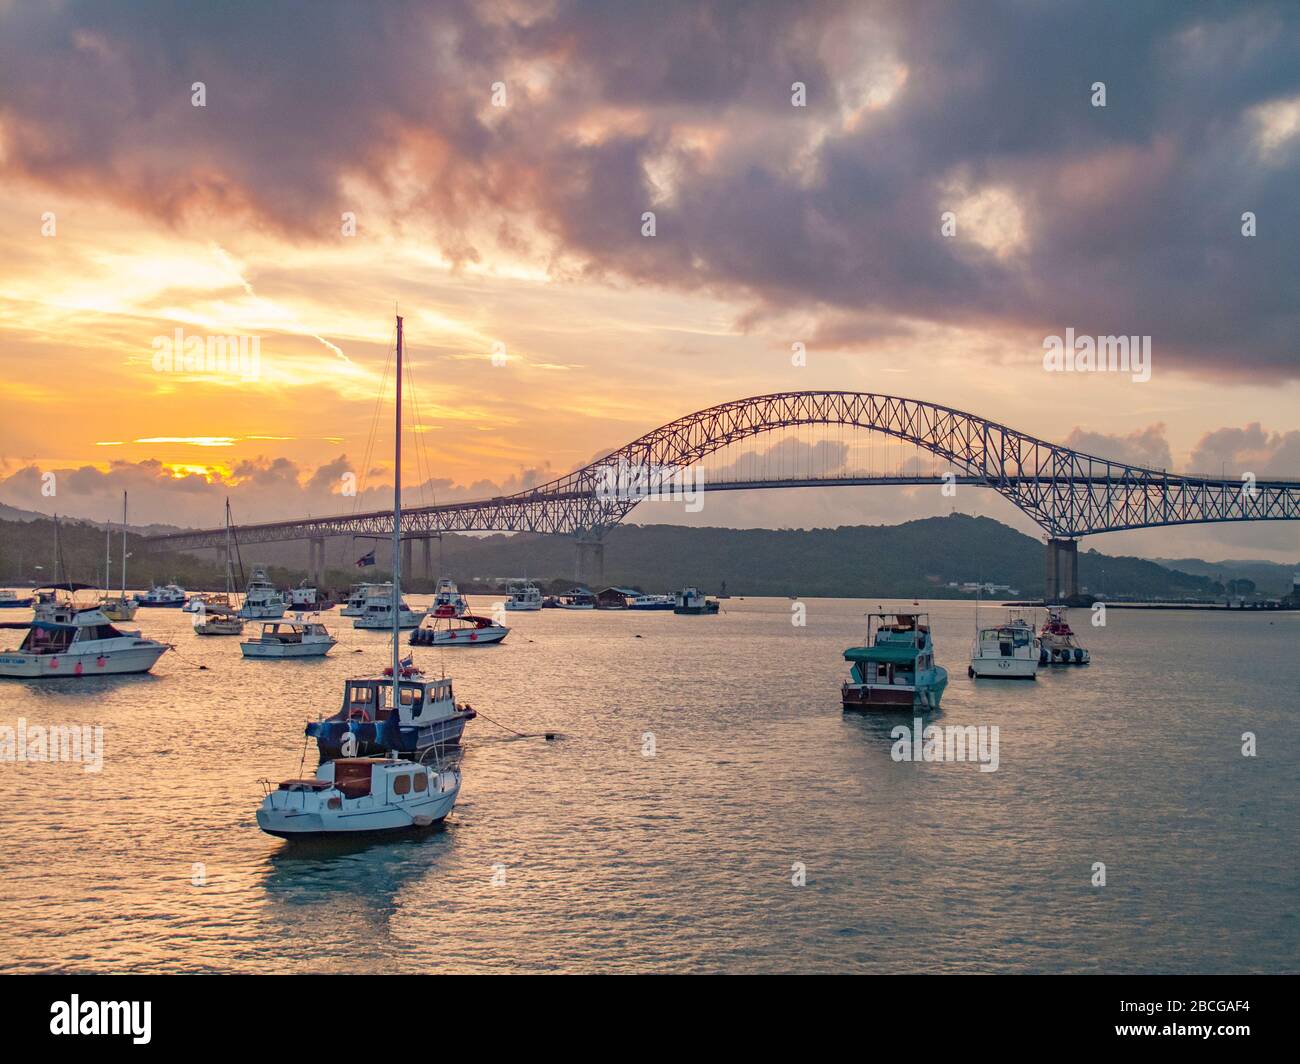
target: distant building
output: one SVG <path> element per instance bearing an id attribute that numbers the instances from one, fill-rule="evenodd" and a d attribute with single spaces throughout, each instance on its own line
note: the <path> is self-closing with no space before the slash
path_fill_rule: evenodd
<path id="1" fill-rule="evenodd" d="M 627 608 L 627 599 L 639 596 L 641 592 L 635 589 L 618 587 L 609 587 L 596 594 L 596 608 L 613 609 Z"/>

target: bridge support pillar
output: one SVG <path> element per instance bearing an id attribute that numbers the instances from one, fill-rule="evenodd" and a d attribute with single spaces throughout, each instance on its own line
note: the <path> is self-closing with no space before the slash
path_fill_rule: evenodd
<path id="1" fill-rule="evenodd" d="M 325 565 L 325 537 L 317 536 L 308 540 L 309 551 L 308 570 L 309 583 L 319 588 L 324 579 Z"/>
<path id="2" fill-rule="evenodd" d="M 402 538 L 402 545 L 401 568 L 402 576 L 405 580 L 409 580 L 414 576 L 413 557 L 413 550 L 414 540 L 410 538 Z"/>
<path id="3" fill-rule="evenodd" d="M 598 585 L 603 582 L 604 560 L 604 543 L 598 539 L 579 538 L 575 542 L 576 551 L 575 580 L 579 585 L 589 587 L 594 591 L 600 590 Z"/>
<path id="4" fill-rule="evenodd" d="M 1049 604 L 1062 603 L 1078 595 L 1077 555 L 1077 540 L 1051 538 L 1046 545 L 1046 575 L 1044 601 Z"/>
<path id="5" fill-rule="evenodd" d="M 432 542 L 433 538 L 425 536 L 421 541 L 422 547 L 422 566 L 423 576 L 430 581 L 434 580 Z"/>

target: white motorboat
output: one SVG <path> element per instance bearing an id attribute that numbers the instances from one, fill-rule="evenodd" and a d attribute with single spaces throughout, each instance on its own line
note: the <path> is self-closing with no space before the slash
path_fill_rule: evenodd
<path id="1" fill-rule="evenodd" d="M 285 839 L 398 831 L 430 827 L 443 821 L 455 806 L 461 783 L 461 772 L 456 764 L 429 765 L 391 758 L 348 757 L 322 763 L 313 778 L 285 780 L 274 786 L 263 780 L 266 794 L 256 816 L 259 829 Z"/>
<path id="2" fill-rule="evenodd" d="M 290 613 L 314 613 L 332 609 L 335 603 L 326 597 L 322 597 L 316 587 L 308 586 L 305 579 L 298 587 L 290 589 L 288 593 L 287 608 Z"/>
<path id="3" fill-rule="evenodd" d="M 482 646 L 500 643 L 508 634 L 510 629 L 489 617 L 466 614 L 457 615 L 450 604 L 429 611 L 427 617 L 433 622 L 423 624 L 410 633 L 409 643 L 414 646 Z"/>
<path id="4" fill-rule="evenodd" d="M 168 648 L 168 644 L 144 638 L 139 631 L 125 631 L 115 628 L 97 605 L 83 608 L 67 606 L 66 622 L 38 618 L 28 623 L 2 625 L 7 628 L 27 629 L 27 633 L 17 650 L 0 650 L 0 677 L 43 679 L 139 673 L 148 672 Z"/>
<path id="5" fill-rule="evenodd" d="M 231 606 L 219 603 L 210 603 L 203 602 L 199 611 L 194 614 L 193 629 L 196 635 L 206 636 L 237 635 L 243 634 L 245 621 L 240 617 L 238 610 Z"/>
<path id="6" fill-rule="evenodd" d="M 244 641 L 239 645 L 245 658 L 290 658 L 323 657 L 338 643 L 322 623 L 303 621 L 301 616 L 293 621 L 280 620 L 264 623 L 259 638 Z"/>
<path id="7" fill-rule="evenodd" d="M 344 603 L 340 610 L 340 616 L 353 617 L 359 616 L 364 612 L 366 600 L 373 594 L 371 589 L 388 585 L 380 585 L 365 583 L 359 583 L 352 586 Z"/>
<path id="8" fill-rule="evenodd" d="M 978 627 L 972 647 L 968 675 L 973 678 L 1036 679 L 1039 660 L 1039 641 L 1035 634 L 1032 623 L 1019 616 L 1013 616 L 1000 625 Z"/>
<path id="9" fill-rule="evenodd" d="M 542 609 L 543 597 L 539 589 L 528 580 L 510 582 L 507 587 L 508 597 L 505 603 L 505 609 L 511 611 L 534 611 Z"/>
<path id="10" fill-rule="evenodd" d="M 393 596 L 392 584 L 372 585 L 376 592 L 367 599 L 362 613 L 356 616 L 353 621 L 353 627 L 357 629 L 386 630 L 394 626 Z M 403 598 L 398 603 L 397 627 L 404 630 L 417 627 L 425 615 L 425 611 L 416 611 L 411 609 Z"/>
<path id="11" fill-rule="evenodd" d="M 430 611 L 431 613 L 446 607 L 453 608 L 455 616 L 461 616 L 468 612 L 469 606 L 468 601 L 459 591 L 454 581 L 448 578 L 443 578 L 438 581 L 434 598 Z"/>
<path id="12" fill-rule="evenodd" d="M 284 616 L 286 607 L 283 596 L 268 579 L 265 568 L 260 566 L 254 568 L 246 590 L 243 603 L 240 609 L 240 616 L 246 619 L 276 619 Z"/>
<path id="13" fill-rule="evenodd" d="M 696 615 L 715 614 L 719 612 L 720 606 L 717 600 L 708 598 L 697 588 L 692 585 L 675 592 L 674 599 L 673 613 L 680 615 Z"/>
<path id="14" fill-rule="evenodd" d="M 186 602 L 186 591 L 174 582 L 161 586 L 154 585 L 142 595 L 136 597 L 137 604 L 142 607 L 161 608 L 183 608 Z"/>
<path id="15" fill-rule="evenodd" d="M 1065 608 L 1049 608 L 1047 620 L 1043 627 L 1040 637 L 1040 665 L 1086 665 L 1090 663 L 1090 653 L 1086 648 L 1082 647 L 1068 622 Z"/>
<path id="16" fill-rule="evenodd" d="M 675 595 L 641 594 L 626 598 L 626 608 L 632 610 L 651 611 L 674 610 L 677 604 L 677 599 Z"/>

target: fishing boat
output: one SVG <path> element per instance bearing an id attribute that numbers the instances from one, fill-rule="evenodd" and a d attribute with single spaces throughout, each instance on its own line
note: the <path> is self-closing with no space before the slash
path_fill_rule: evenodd
<path id="1" fill-rule="evenodd" d="M 393 584 L 372 585 L 372 594 L 366 600 L 364 610 L 353 619 L 353 627 L 357 629 L 382 630 L 388 629 L 394 626 L 393 591 Z M 396 619 L 398 628 L 405 630 L 418 626 L 425 615 L 424 611 L 412 610 L 404 599 L 399 598 Z"/>
<path id="2" fill-rule="evenodd" d="M 9 608 L 30 608 L 33 604 L 35 600 L 34 596 L 30 596 L 19 598 L 15 591 L 11 590 L 0 590 L 0 609 Z"/>
<path id="3" fill-rule="evenodd" d="M 157 608 L 182 608 L 186 602 L 186 591 L 181 587 L 173 582 L 162 586 L 153 585 L 147 592 L 136 597 L 136 602 L 140 607 Z"/>
<path id="4" fill-rule="evenodd" d="M 287 604 L 288 613 L 313 613 L 334 609 L 335 603 L 326 596 L 322 596 L 317 588 L 309 586 L 305 579 L 298 587 L 289 589 Z"/>
<path id="5" fill-rule="evenodd" d="M 401 480 L 403 320 L 398 316 L 396 336 L 393 535 L 393 578 L 386 610 L 391 636 L 392 664 L 382 677 L 346 679 L 341 709 L 328 718 L 306 723 L 306 735 L 315 738 L 322 761 L 392 753 L 419 760 L 444 748 L 459 745 L 466 723 L 477 715 L 471 707 L 456 704 L 451 678 L 444 676 L 428 681 L 409 657 L 402 659 L 400 642 L 401 620 Z M 367 617 L 357 617 L 355 624 L 368 619 L 374 599 L 367 599 Z"/>
<path id="6" fill-rule="evenodd" d="M 719 612 L 720 604 L 717 600 L 709 599 L 694 586 L 688 586 L 676 592 L 674 596 L 673 613 L 680 615 L 694 615 L 715 614 Z"/>
<path id="7" fill-rule="evenodd" d="M 468 612 L 469 604 L 466 598 L 459 591 L 454 581 L 448 578 L 443 578 L 438 581 L 432 606 L 431 612 L 436 611 L 444 607 L 449 607 L 453 609 L 456 616 L 461 616 Z"/>
<path id="8" fill-rule="evenodd" d="M 285 780 L 275 785 L 263 780 L 265 796 L 255 818 L 261 831 L 285 839 L 402 831 L 432 827 L 444 820 L 455 806 L 461 783 L 460 767 L 453 762 L 426 764 L 385 757 L 349 757 L 322 763 L 311 778 Z"/>
<path id="9" fill-rule="evenodd" d="M 1002 623 L 990 626 L 978 626 L 972 646 L 968 675 L 973 678 L 1035 679 L 1039 662 L 1039 644 L 1032 623 L 1023 617 L 1015 614 Z"/>
<path id="10" fill-rule="evenodd" d="M 1047 620 L 1040 634 L 1040 645 L 1039 664 L 1044 665 L 1086 665 L 1090 663 L 1090 652 L 1081 646 L 1066 618 L 1066 610 L 1049 608 Z"/>
<path id="11" fill-rule="evenodd" d="M 430 611 L 422 624 L 411 632 L 407 642 L 414 646 L 482 646 L 500 643 L 509 634 L 509 629 L 489 617 L 479 616 L 466 613 L 457 615 L 451 605 L 444 605 Z"/>
<path id="12" fill-rule="evenodd" d="M 277 619 L 284 616 L 286 605 L 282 595 L 269 580 L 264 567 L 259 566 L 254 568 L 246 589 L 243 603 L 239 610 L 240 616 L 246 619 Z"/>
<path id="13" fill-rule="evenodd" d="M 845 710 L 937 710 L 948 681 L 947 670 L 934 663 L 934 651 L 928 614 L 898 614 L 877 613 L 868 615 L 867 637 L 864 645 L 851 647 L 844 651 L 844 659 L 851 663 L 850 678 L 842 686 L 842 705 Z"/>
<path id="14" fill-rule="evenodd" d="M 542 608 L 543 597 L 539 589 L 527 580 L 509 582 L 507 587 L 508 597 L 505 603 L 505 609 L 511 611 L 536 611 Z"/>
<path id="15" fill-rule="evenodd" d="M 626 608 L 631 610 L 650 611 L 662 611 L 675 610 L 678 603 L 676 595 L 652 594 L 641 594 L 626 599 Z M 698 612 L 717 612 L 717 603 L 715 601 L 713 611 L 706 610 Z"/>
<path id="16" fill-rule="evenodd" d="M 280 620 L 263 623 L 260 636 L 240 643 L 243 656 L 247 658 L 293 658 L 324 657 L 338 642 L 323 624 L 304 620 L 299 614 L 293 621 Z"/>
<path id="17" fill-rule="evenodd" d="M 142 637 L 140 631 L 123 631 L 116 629 L 98 606 L 70 607 L 64 622 L 37 618 L 27 623 L 3 623 L 0 627 L 27 630 L 19 648 L 0 651 L 0 677 L 45 679 L 127 674 L 148 672 L 168 648 L 167 644 Z"/>

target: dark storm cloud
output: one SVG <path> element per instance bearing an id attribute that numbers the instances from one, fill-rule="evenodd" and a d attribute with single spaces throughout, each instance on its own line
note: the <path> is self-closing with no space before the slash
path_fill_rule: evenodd
<path id="1" fill-rule="evenodd" d="M 334 239 L 349 180 L 374 186 L 455 259 L 480 258 L 484 239 L 536 251 L 522 221 L 587 272 L 744 299 L 752 319 L 794 310 L 822 313 L 835 340 L 850 347 L 891 333 L 890 321 L 916 320 L 1055 333 L 1152 334 L 1156 374 L 1174 367 L 1271 379 L 1299 375 L 1300 135 L 1263 149 L 1257 107 L 1300 98 L 1300 8 L 1290 4 L 974 3 L 970 4 L 557 4 L 70 5 L 12 8 L 0 17 L 0 172 L 113 199 L 181 224 L 265 225 L 300 239 Z M 1018 209 L 1025 239 L 1000 255 L 967 238 L 970 220 L 958 214 L 959 240 L 940 237 L 939 213 L 983 190 L 1002 189 Z M 905 71 L 888 104 L 866 108 L 855 78 Z M 511 106 L 491 115 L 490 85 L 508 84 Z M 189 84 L 207 82 L 208 108 L 190 107 Z M 640 213 L 657 211 L 658 236 L 639 236 Z M 790 107 L 791 82 L 808 84 L 808 108 Z M 1259 236 L 1240 235 L 1242 211 L 1256 212 Z M 1089 105 L 1092 82 L 1106 82 L 1107 107 Z"/>

